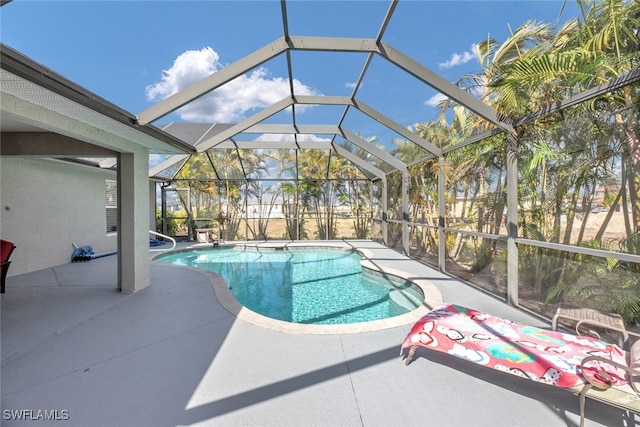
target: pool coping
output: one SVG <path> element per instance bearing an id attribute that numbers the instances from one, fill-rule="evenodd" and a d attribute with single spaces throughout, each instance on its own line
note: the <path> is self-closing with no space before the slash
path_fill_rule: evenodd
<path id="1" fill-rule="evenodd" d="M 415 275 L 400 269 L 382 266 L 375 262 L 375 250 L 368 248 L 358 247 L 357 242 L 333 241 L 268 241 L 266 242 L 243 242 L 225 243 L 223 247 L 248 247 L 274 250 L 281 247 L 292 248 L 320 248 L 344 250 L 354 250 L 362 255 L 361 265 L 366 269 L 403 280 L 408 281 L 415 285 L 424 295 L 424 302 L 413 311 L 394 317 L 372 321 L 340 325 L 318 325 L 294 323 L 275 319 L 264 316 L 243 306 L 238 302 L 229 289 L 228 285 L 221 276 L 213 272 L 192 267 L 182 266 L 171 266 L 177 268 L 184 268 L 197 271 L 209 278 L 214 294 L 222 306 L 231 314 L 240 319 L 257 326 L 280 332 L 305 335 L 328 335 L 351 334 L 375 331 L 409 325 L 414 323 L 437 306 L 443 303 L 442 295 L 436 286 L 428 280 L 411 278 Z M 188 247 L 158 254 L 154 256 L 152 260 L 168 253 L 177 253 L 185 251 L 212 249 L 211 245 L 194 245 Z M 166 267 L 171 264 L 161 264 Z"/>

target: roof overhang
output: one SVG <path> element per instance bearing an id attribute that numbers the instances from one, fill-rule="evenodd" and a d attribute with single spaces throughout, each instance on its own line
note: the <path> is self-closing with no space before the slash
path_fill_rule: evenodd
<path id="1" fill-rule="evenodd" d="M 97 147 L 94 154 L 103 155 L 107 149 L 114 153 L 134 151 L 137 147 L 144 147 L 152 153 L 182 154 L 195 152 L 193 147 L 154 126 L 139 126 L 135 116 L 39 64 L 15 50 L 0 43 L 0 90 L 2 106 L 0 116 L 3 145 L 3 154 L 30 154 L 29 144 L 15 134 L 28 132 L 40 135 L 49 132 L 66 137 L 70 141 L 89 143 Z M 41 144 L 34 144 L 32 155 L 39 155 L 42 151 Z M 81 146 L 77 144 L 65 144 L 65 156 L 70 148 Z M 78 155 L 86 155 L 89 148 L 78 149 Z M 11 143 L 20 144 L 20 148 L 13 150 L 8 147 Z M 55 154 L 56 144 L 50 144 L 50 154 Z"/>

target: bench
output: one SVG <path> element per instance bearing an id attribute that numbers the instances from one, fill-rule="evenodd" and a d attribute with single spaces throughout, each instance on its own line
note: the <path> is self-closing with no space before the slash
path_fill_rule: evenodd
<path id="1" fill-rule="evenodd" d="M 582 370 L 596 364 L 610 364 L 625 372 L 626 384 L 614 384 L 607 375 L 586 376 L 587 382 L 583 385 L 577 385 L 569 389 L 580 398 L 581 426 L 583 425 L 586 397 L 618 408 L 640 414 L 640 393 L 638 389 L 640 385 L 640 335 L 626 329 L 623 318 L 618 314 L 602 312 L 593 309 L 574 307 L 561 304 L 556 310 L 552 320 L 552 330 L 558 330 L 559 324 L 563 322 L 573 327 L 577 335 L 586 334 L 601 339 L 601 335 L 609 337 L 617 337 L 619 347 L 626 350 L 627 357 L 625 363 L 614 362 L 600 355 L 593 355 L 585 357 L 580 364 Z M 635 339 L 633 345 L 631 337 Z"/>

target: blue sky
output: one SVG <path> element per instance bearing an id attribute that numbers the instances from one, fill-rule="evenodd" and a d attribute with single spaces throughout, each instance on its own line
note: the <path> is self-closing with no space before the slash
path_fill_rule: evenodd
<path id="1" fill-rule="evenodd" d="M 168 95 L 283 36 L 279 1 L 41 1 L 15 0 L 0 9 L 1 37 L 2 42 L 91 91 L 134 114 L 141 112 Z M 569 0 L 561 17 L 562 1 L 404 1 L 400 0 L 383 40 L 453 83 L 466 73 L 479 71 L 478 64 L 472 52 L 472 45 L 489 36 L 503 42 L 510 28 L 514 29 L 530 18 L 561 24 L 577 14 L 574 1 Z M 285 96 L 288 90 L 285 56 L 281 55 L 214 92 L 210 97 L 159 120 L 155 124 L 174 121 L 237 122 Z M 389 5 L 388 1 L 297 1 L 287 2 L 290 35 L 375 38 Z M 404 126 L 435 119 L 437 110 L 433 106 L 435 91 L 377 57 L 372 63 L 358 98 Z M 297 93 L 333 95 L 350 95 L 365 61 L 365 54 L 296 52 L 291 52 Z M 342 112 L 342 107 L 309 107 L 297 113 L 299 123 L 336 123 Z M 346 122 L 348 128 L 365 136 L 392 137 L 377 122 L 357 114 L 350 115 Z M 288 113 L 284 112 L 269 120 L 274 123 L 286 121 Z"/>

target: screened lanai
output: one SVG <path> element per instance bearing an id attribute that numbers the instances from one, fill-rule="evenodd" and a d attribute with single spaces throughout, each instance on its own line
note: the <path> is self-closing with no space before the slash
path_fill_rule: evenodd
<path id="1" fill-rule="evenodd" d="M 639 314 L 638 239 L 638 69 L 637 2 L 621 2 L 628 28 L 626 41 L 618 40 L 618 61 L 607 73 L 593 66 L 615 50 L 604 42 L 598 53 L 594 44 L 581 53 L 558 47 L 563 38 L 578 35 L 581 19 L 607 19 L 606 6 L 593 2 L 582 18 L 570 19 L 545 35 L 533 34 L 534 20 L 523 23 L 503 45 L 491 38 L 475 46 L 484 71 L 451 82 L 395 47 L 396 10 L 402 2 L 391 1 L 377 22 L 377 29 L 352 37 L 312 34 L 291 20 L 288 10 L 302 5 L 282 1 L 276 37 L 249 54 L 137 114 L 141 124 L 152 123 L 193 145 L 199 154 L 167 156 L 151 169 L 151 176 L 162 182 L 158 224 L 165 233 L 195 237 L 197 229 L 206 229 L 222 241 L 370 238 L 475 284 L 513 303 L 547 315 L 560 300 L 626 313 L 630 320 Z M 184 117 L 220 92 L 231 91 L 240 79 L 263 66 L 286 70 L 289 91 L 236 123 L 204 123 L 166 122 L 168 117 Z M 394 79 L 409 79 L 418 91 L 438 93 L 441 116 L 408 125 L 384 105 L 374 105 L 372 94 L 393 87 Z M 349 57 L 348 79 L 354 83 L 338 92 L 310 93 L 300 82 L 308 61 L 330 73 L 346 73 L 341 57 Z M 378 133 L 361 133 L 363 120 L 374 125 Z M 381 82 L 378 72 L 389 78 Z"/>
<path id="2" fill-rule="evenodd" d="M 187 187 L 192 190 L 194 178 L 200 182 L 237 182 L 233 187 L 243 187 L 244 203 L 218 202 L 218 216 L 222 215 L 224 203 L 226 208 L 225 221 L 229 224 L 229 213 L 235 218 L 244 211 L 247 231 L 249 214 L 255 219 L 257 213 L 260 231 L 250 230 L 253 238 L 268 238 L 263 219 L 269 220 L 274 206 L 281 206 L 280 216 L 288 219 L 282 238 L 308 238 L 309 234 L 301 224 L 300 204 L 311 210 L 318 225 L 312 234 L 321 239 L 336 238 L 337 221 L 332 220 L 337 213 L 341 218 L 354 215 L 355 237 L 368 237 L 373 208 L 376 204 L 379 218 L 386 209 L 386 173 L 398 170 L 405 178 L 401 193 L 407 195 L 407 162 L 440 155 L 442 149 L 361 100 L 360 87 L 371 85 L 368 70 L 376 67 L 409 76 L 419 85 L 425 85 L 470 109 L 491 128 L 513 129 L 492 108 L 386 43 L 383 39 L 398 3 L 391 1 L 373 38 L 302 36 L 291 33 L 296 24 L 290 24 L 286 1 L 281 3 L 282 36 L 234 63 L 151 107 L 138 115 L 141 124 L 153 122 L 177 110 L 190 108 L 189 104 L 208 94 L 215 97 L 216 89 L 224 91 L 241 77 L 262 64 L 281 61 L 290 81 L 288 95 L 238 123 L 189 126 L 182 123 L 162 126 L 168 133 L 188 137 L 201 155 L 196 157 L 172 156 L 152 169 L 152 175 L 168 180 L 185 179 L 192 183 Z M 352 90 L 329 95 L 309 94 L 308 88 L 294 83 L 301 81 L 297 74 L 299 63 L 309 61 L 309 53 L 315 53 L 317 63 L 332 63 L 336 55 L 350 54 L 360 62 L 360 73 L 351 72 Z M 382 149 L 376 146 L 376 135 L 368 140 L 349 127 L 352 116 L 363 116 L 375 122 L 394 135 Z M 331 121 L 307 124 L 300 113 L 310 106 L 333 109 Z M 409 147 L 411 158 L 400 159 L 389 152 L 401 147 Z M 308 190 L 300 194 L 298 183 L 302 180 L 312 184 Z M 289 184 L 285 191 L 267 182 L 275 181 Z M 403 233 L 402 249 L 408 254 L 408 235 Z M 403 212 L 408 210 L 408 197 L 400 197 Z M 194 215 L 184 201 L 188 222 Z M 378 231 L 386 242 L 386 223 Z M 210 200 L 206 209 L 214 220 Z M 204 188 L 211 194 L 214 188 L 205 184 Z M 367 183 L 366 188 L 356 188 L 358 183 Z M 162 222 L 167 223 L 165 206 Z M 263 207 L 265 197 L 271 202 Z"/>
<path id="3" fill-rule="evenodd" d="M 167 89 L 167 78 L 148 88 L 151 104 L 135 110 L 135 127 L 158 129 L 195 150 L 150 151 L 149 179 L 156 183 L 156 228 L 164 234 L 196 241 L 200 229 L 221 241 L 371 239 L 478 286 L 510 302 L 546 315 L 561 301 L 620 312 L 630 321 L 640 316 L 640 197 L 638 28 L 639 2 L 588 2 L 566 14 L 562 2 L 549 2 L 554 21 L 542 26 L 539 16 L 510 24 L 508 34 L 499 40 L 485 33 L 478 35 L 471 49 L 476 71 L 454 76 L 445 65 L 436 69 L 426 65 L 442 37 L 457 37 L 475 9 L 452 2 L 434 18 L 428 2 L 367 2 L 367 14 L 346 15 L 340 3 L 283 1 L 252 4 L 262 19 L 242 21 L 247 5 L 242 2 L 225 18 L 250 26 L 257 36 L 222 62 L 211 51 L 213 65 L 187 79 L 189 84 Z M 242 113 L 234 101 L 267 74 L 285 85 Z M 446 34 L 433 33 L 424 20 L 441 18 L 453 22 Z M 93 157 L 83 160 L 112 168 L 116 162 Z M 323 8 L 331 20 L 313 19 Z M 436 105 L 438 114 L 425 110 L 425 104 Z M 415 39 L 424 40 L 416 50 Z"/>

